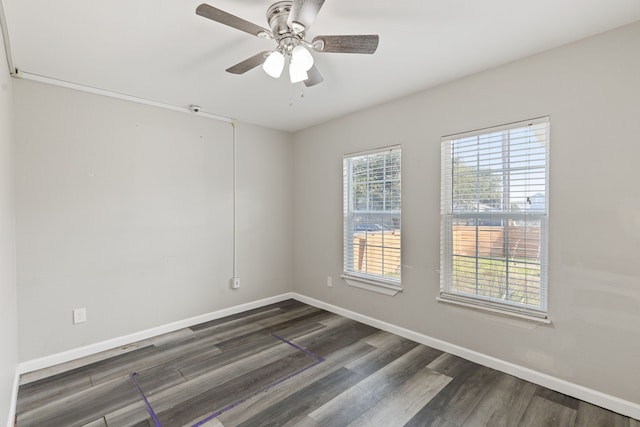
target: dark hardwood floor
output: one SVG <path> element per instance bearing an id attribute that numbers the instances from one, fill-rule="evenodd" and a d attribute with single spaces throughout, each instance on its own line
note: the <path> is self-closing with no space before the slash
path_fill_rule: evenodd
<path id="1" fill-rule="evenodd" d="M 17 406 L 17 426 L 88 426 L 92 427 L 139 426 L 205 426 L 210 427 L 253 426 L 441 426 L 449 427 L 494 426 L 567 426 L 640 427 L 640 422 L 426 346 L 293 300 L 283 302 L 205 323 L 40 371 L 21 376 Z"/>

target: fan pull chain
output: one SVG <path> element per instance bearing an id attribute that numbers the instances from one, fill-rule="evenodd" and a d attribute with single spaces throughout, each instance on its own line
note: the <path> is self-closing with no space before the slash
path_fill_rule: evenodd
<path id="1" fill-rule="evenodd" d="M 294 96 L 292 96 L 294 95 L 290 96 L 288 104 L 291 108 L 292 107 L 295 105 Z M 304 87 L 302 87 L 299 95 L 302 100 L 304 97 Z M 295 87 L 293 84 L 291 85 L 292 89 L 295 89 Z"/>

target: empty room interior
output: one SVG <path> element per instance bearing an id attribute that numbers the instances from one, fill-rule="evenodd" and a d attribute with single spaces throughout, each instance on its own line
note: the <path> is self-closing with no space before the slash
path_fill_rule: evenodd
<path id="1" fill-rule="evenodd" d="M 0 425 L 13 426 L 419 426 L 640 426 L 640 1 L 564 0 L 463 2 L 332 0 L 88 1 L 0 0 Z"/>

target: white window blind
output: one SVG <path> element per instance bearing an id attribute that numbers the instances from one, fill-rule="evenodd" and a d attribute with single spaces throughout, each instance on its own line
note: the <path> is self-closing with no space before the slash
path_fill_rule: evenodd
<path id="1" fill-rule="evenodd" d="M 399 289 L 401 281 L 401 153 L 399 145 L 382 149 L 347 155 L 343 158 L 344 257 L 344 274 L 346 278 L 363 279 L 368 282 Z"/>
<path id="2" fill-rule="evenodd" d="M 442 138 L 441 159 L 441 299 L 487 307 L 525 315 L 546 318 L 547 302 L 547 232 L 548 208 L 549 119 L 546 117 Z"/>

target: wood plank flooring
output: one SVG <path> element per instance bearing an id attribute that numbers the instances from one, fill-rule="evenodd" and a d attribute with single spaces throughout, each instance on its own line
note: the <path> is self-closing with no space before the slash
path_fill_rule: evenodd
<path id="1" fill-rule="evenodd" d="M 447 427 L 506 426 L 569 426 L 640 427 L 640 422 L 426 346 L 293 300 L 283 302 L 208 322 L 54 367 L 21 376 L 17 405 L 17 427 L 39 426 L 118 427 L 124 426 L 167 427 L 198 426 L 210 427 L 253 426 L 443 426 Z"/>

